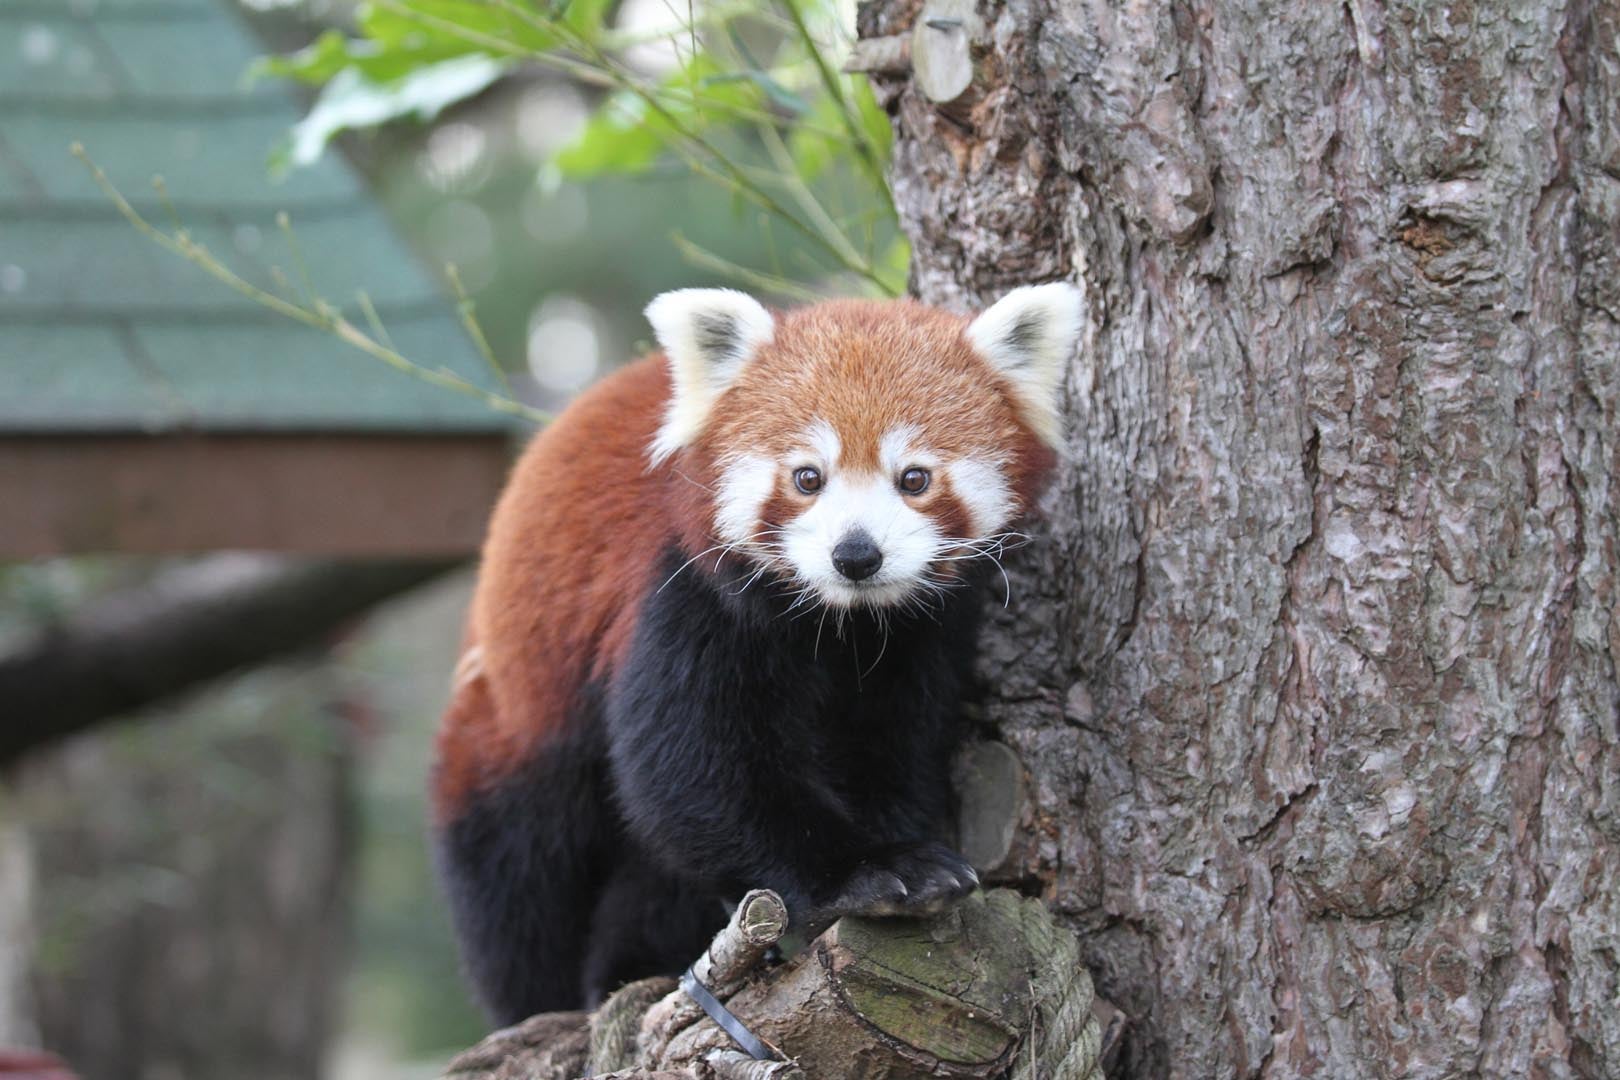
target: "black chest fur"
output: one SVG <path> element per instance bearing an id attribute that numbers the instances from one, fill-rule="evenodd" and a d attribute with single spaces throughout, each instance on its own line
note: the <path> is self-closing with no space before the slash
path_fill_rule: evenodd
<path id="1" fill-rule="evenodd" d="M 686 764 L 683 747 L 696 746 L 701 754 L 714 739 L 732 745 L 737 765 L 764 777 L 794 775 L 827 788 L 856 811 L 895 783 L 896 772 L 941 769 L 935 751 L 955 742 L 963 689 L 969 679 L 977 629 L 978 598 L 972 583 L 918 600 L 904 609 L 843 611 L 802 602 L 791 589 L 742 567 L 677 571 L 684 559 L 673 550 L 667 554 L 662 586 L 645 601 L 630 660 L 607 691 L 620 736 L 663 743 L 672 760 Z"/>

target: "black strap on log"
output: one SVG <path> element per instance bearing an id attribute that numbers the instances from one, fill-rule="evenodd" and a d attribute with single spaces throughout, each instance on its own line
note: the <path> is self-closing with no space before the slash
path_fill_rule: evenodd
<path id="1" fill-rule="evenodd" d="M 756 1060 L 777 1060 L 776 1056 L 765 1043 L 751 1032 L 742 1021 L 726 1008 L 695 975 L 689 967 L 680 978 L 679 985 L 743 1050 Z"/>

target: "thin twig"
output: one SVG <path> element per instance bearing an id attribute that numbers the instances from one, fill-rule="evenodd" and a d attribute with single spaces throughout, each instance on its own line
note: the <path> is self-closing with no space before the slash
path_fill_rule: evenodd
<path id="1" fill-rule="evenodd" d="M 508 375 L 493 353 L 476 315 L 475 303 L 465 288 L 460 276 L 458 268 L 454 263 L 446 263 L 445 271 L 457 300 L 457 310 L 464 327 L 486 365 L 506 395 L 511 396 L 513 392 Z"/>
<path id="2" fill-rule="evenodd" d="M 789 150 L 777 132 L 762 125 L 758 130 L 760 137 L 777 168 L 777 173 L 798 205 L 844 254 L 848 262 L 863 263 L 860 254 L 850 242 L 846 233 L 835 222 L 797 172 Z"/>
<path id="3" fill-rule="evenodd" d="M 356 300 L 367 320 L 373 336 L 387 347 L 394 350 L 395 346 L 382 321 L 367 291 L 361 290 L 356 293 Z"/>
<path id="4" fill-rule="evenodd" d="M 256 286 L 219 261 L 205 246 L 191 239 L 183 227 L 171 235 L 152 225 L 139 214 L 77 141 L 71 147 L 71 153 L 86 166 L 96 184 L 130 225 L 163 249 L 189 261 L 247 299 L 286 318 L 329 333 L 350 346 L 420 380 L 478 398 L 491 409 L 539 424 L 549 423 L 552 415 L 500 394 L 493 393 L 452 372 L 426 368 L 371 337 L 349 322 L 336 307 L 316 297 L 308 309 Z"/>
<path id="5" fill-rule="evenodd" d="M 276 213 L 276 222 L 278 229 L 282 234 L 295 268 L 302 283 L 302 294 L 306 303 L 314 303 L 319 295 L 292 227 L 288 211 L 282 210 Z"/>
<path id="6" fill-rule="evenodd" d="M 840 75 L 832 69 L 810 30 L 800 7 L 801 0 L 782 0 L 806 50 L 812 58 L 826 90 L 838 106 L 839 115 L 855 144 L 862 164 L 872 182 L 892 202 L 887 180 L 877 154 L 860 123 L 853 104 L 846 96 Z"/>
<path id="7" fill-rule="evenodd" d="M 799 301 L 812 302 L 824 298 L 817 291 L 791 279 L 763 271 L 753 270 L 725 258 L 693 242 L 678 231 L 671 233 L 671 240 L 686 260 L 694 266 L 715 272 L 749 286 Z"/>

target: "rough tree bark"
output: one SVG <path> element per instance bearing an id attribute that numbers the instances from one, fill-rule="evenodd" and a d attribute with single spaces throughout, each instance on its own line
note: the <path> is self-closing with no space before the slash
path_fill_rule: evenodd
<path id="1" fill-rule="evenodd" d="M 1174 4 L 985 0 L 969 90 L 951 102 L 930 101 L 906 73 L 876 78 L 898 132 L 894 184 L 921 298 L 966 310 L 1016 283 L 1068 277 L 1089 286 L 1090 316 L 1070 384 L 1070 459 L 1051 499 L 1043 540 L 1020 554 L 1013 602 L 986 642 L 987 723 L 1018 752 L 1028 772 L 1022 829 L 1000 876 L 1036 889 L 1079 931 L 1100 991 L 1132 1014 L 1129 1076 L 1620 1076 L 1620 752 L 1617 748 L 1615 505 L 1620 286 L 1620 6 L 1589 0 L 1297 3 L 1233 0 Z M 912 32 L 919 0 L 875 0 L 860 15 L 864 38 Z"/>

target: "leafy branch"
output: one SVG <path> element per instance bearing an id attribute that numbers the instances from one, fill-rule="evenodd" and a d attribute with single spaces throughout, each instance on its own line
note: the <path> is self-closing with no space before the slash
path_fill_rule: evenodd
<path id="1" fill-rule="evenodd" d="M 844 80 L 834 71 L 808 26 L 803 9 L 803 0 L 783 0 L 801 41 L 815 65 L 823 85 L 831 99 L 836 103 L 839 116 L 850 135 L 870 181 L 892 202 L 883 168 L 876 151 L 861 125 L 859 116 L 844 91 Z"/>
<path id="2" fill-rule="evenodd" d="M 612 4 L 604 0 L 371 0 L 358 8 L 352 37 L 331 30 L 305 51 L 261 62 L 259 71 L 324 85 L 306 125 L 320 120 L 320 130 L 294 140 L 306 160 L 340 126 L 375 126 L 391 118 L 383 103 L 394 93 L 401 114 L 427 115 L 486 88 L 497 74 L 527 63 L 557 72 L 586 87 L 606 91 L 579 137 L 551 158 L 563 175 L 576 179 L 643 173 L 667 155 L 804 238 L 834 269 L 852 275 L 880 293 L 894 295 L 903 287 L 903 270 L 865 250 L 824 204 L 818 182 L 832 166 L 849 162 L 859 180 L 857 220 L 895 220 L 885 174 L 891 132 L 866 83 L 841 73 L 815 28 L 837 26 L 832 0 L 777 0 L 769 4 L 718 4 L 699 11 L 671 3 L 674 25 L 653 32 L 605 26 Z M 676 58 L 675 71 L 657 77 L 631 64 L 628 49 L 658 41 L 668 42 Z M 442 95 L 423 90 L 423 78 L 443 71 Z M 364 108 L 342 109 L 344 95 L 364 95 Z M 466 61 L 479 59 L 490 66 L 467 72 Z M 705 267 L 720 272 L 723 261 L 710 260 Z"/>

